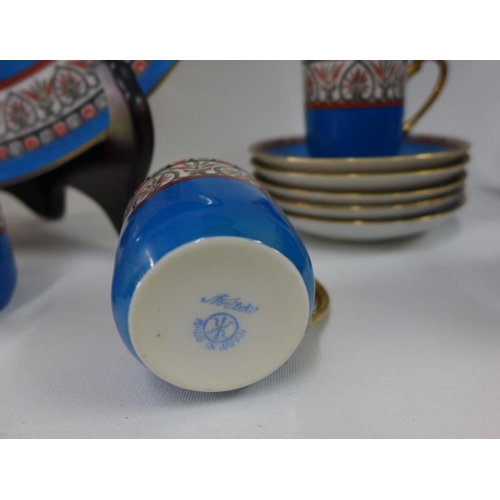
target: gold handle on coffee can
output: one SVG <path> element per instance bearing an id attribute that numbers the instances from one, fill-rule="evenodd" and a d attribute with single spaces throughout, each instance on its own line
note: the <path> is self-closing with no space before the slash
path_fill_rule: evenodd
<path id="1" fill-rule="evenodd" d="M 443 60 L 435 60 L 439 67 L 439 74 L 438 79 L 431 94 L 429 96 L 423 105 L 412 118 L 406 121 L 403 125 L 403 132 L 408 133 L 415 124 L 430 107 L 443 89 L 447 75 L 447 63 Z M 408 78 L 418 72 L 425 61 L 421 60 L 411 62 L 407 69 L 407 74 Z"/>
<path id="2" fill-rule="evenodd" d="M 327 292 L 323 286 L 316 279 L 315 286 L 315 303 L 314 307 L 308 326 L 308 328 L 312 326 L 319 321 L 325 316 L 329 309 L 329 297 Z"/>

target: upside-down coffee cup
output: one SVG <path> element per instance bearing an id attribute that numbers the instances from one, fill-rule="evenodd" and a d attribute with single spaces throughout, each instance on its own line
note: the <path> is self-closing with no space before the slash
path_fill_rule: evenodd
<path id="1" fill-rule="evenodd" d="M 117 252 L 112 289 L 112 306 L 116 324 L 124 342 L 133 355 L 157 376 L 179 387 L 201 391 L 226 391 L 246 386 L 270 374 L 286 361 L 296 349 L 306 330 L 313 309 L 315 282 L 308 252 L 288 219 L 261 188 L 253 177 L 237 167 L 218 160 L 196 159 L 177 162 L 165 167 L 149 178 L 138 188 L 127 210 Z"/>
<path id="2" fill-rule="evenodd" d="M 1 206 L 0 207 L 0 311 L 9 303 L 15 288 L 17 275 L 14 258 L 10 242 L 6 230 L 6 225 Z"/>
<path id="3" fill-rule="evenodd" d="M 415 61 L 410 64 L 406 61 L 344 60 L 331 60 L 327 61 L 303 61 L 306 116 L 307 142 L 310 154 L 315 157 L 348 157 L 389 156 L 398 154 L 404 136 L 430 107 L 441 91 L 446 80 L 447 66 L 445 61 L 437 61 L 440 71 L 438 80 L 432 92 L 418 112 L 410 119 L 403 123 L 404 107 L 404 95 L 406 80 L 421 68 L 423 61 Z"/>

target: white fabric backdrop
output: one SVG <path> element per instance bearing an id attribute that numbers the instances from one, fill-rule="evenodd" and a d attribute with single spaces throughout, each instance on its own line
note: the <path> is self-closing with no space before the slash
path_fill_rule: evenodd
<path id="1" fill-rule="evenodd" d="M 500 63 L 452 62 L 446 91 L 416 130 L 468 138 L 473 144 L 468 183 L 469 201 L 456 218 L 432 233 L 402 242 L 366 245 L 341 244 L 305 236 L 317 275 L 330 293 L 333 309 L 327 321 L 310 330 L 289 362 L 265 380 L 245 389 L 222 394 L 201 394 L 178 389 L 154 377 L 126 351 L 115 328 L 110 307 L 110 286 L 117 238 L 108 220 L 95 204 L 74 190 L 69 193 L 67 217 L 57 223 L 40 220 L 9 195 L 0 193 L 19 269 L 19 285 L 11 305 L 0 316 L 0 437 L 472 437 L 500 437 L 500 143 L 500 103 L 496 89 L 500 74 Z M 154 168 L 187 156 L 216 156 L 249 168 L 248 146 L 255 140 L 303 132 L 300 69 L 298 62 L 181 62 L 151 100 L 157 134 Z M 408 109 L 415 109 L 430 87 L 437 71 L 430 64 L 408 87 Z"/>

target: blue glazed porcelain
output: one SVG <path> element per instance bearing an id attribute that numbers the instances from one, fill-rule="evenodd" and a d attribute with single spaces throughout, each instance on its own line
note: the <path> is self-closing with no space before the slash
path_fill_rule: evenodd
<path id="1" fill-rule="evenodd" d="M 97 61 L 0 61 L 0 100 L 2 107 L 0 114 L 0 184 L 9 185 L 19 179 L 34 176 L 41 171 L 56 167 L 105 139 L 110 124 L 108 106 L 102 85 L 95 71 Z M 139 86 L 144 93 L 149 94 L 173 68 L 175 61 L 171 60 L 143 61 L 127 61 L 136 75 Z"/>
<path id="2" fill-rule="evenodd" d="M 9 303 L 15 288 L 17 275 L 15 265 L 13 253 L 6 231 L 4 218 L 0 206 L 0 311 Z"/>
<path id="3" fill-rule="evenodd" d="M 309 149 L 315 157 L 357 157 L 380 156 L 391 156 L 398 153 L 402 139 L 403 105 L 369 109 L 311 109 L 306 111 L 307 140 Z"/>
<path id="4" fill-rule="evenodd" d="M 214 160 L 183 160 L 162 169 L 142 184 L 129 205 L 117 252 L 112 290 L 112 303 L 115 320 L 121 336 L 128 349 L 152 371 L 163 379 L 181 387 L 203 391 L 230 390 L 250 384 L 270 374 L 288 359 L 299 343 L 307 327 L 314 303 L 314 276 L 308 252 L 290 222 L 250 175 L 230 164 Z"/>
<path id="5" fill-rule="evenodd" d="M 446 75 L 446 63 L 439 61 L 441 72 L 438 84 L 422 108 L 413 118 L 403 125 L 404 96 L 405 81 L 420 68 L 422 61 L 417 61 L 407 68 L 406 61 L 338 61 L 305 61 L 304 65 L 307 141 L 310 154 L 315 157 L 348 157 L 391 156 L 398 153 L 403 137 L 403 131 L 408 132 L 414 124 L 429 107 L 438 95 L 444 83 Z"/>
<path id="6" fill-rule="evenodd" d="M 464 149 L 464 141 L 428 136 L 416 136 L 415 138 L 411 137 L 407 137 L 401 142 L 397 151 L 397 155 L 402 156 L 431 155 L 437 153 L 452 153 L 456 150 L 460 152 Z M 291 137 L 289 138 L 279 139 L 258 143 L 259 149 L 267 154 L 279 157 L 291 157 L 305 159 L 311 159 L 311 155 L 306 141 L 300 137 Z"/>

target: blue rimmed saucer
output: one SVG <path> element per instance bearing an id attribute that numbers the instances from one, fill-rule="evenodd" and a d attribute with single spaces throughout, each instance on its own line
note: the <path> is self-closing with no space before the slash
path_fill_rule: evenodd
<path id="1" fill-rule="evenodd" d="M 99 61 L 0 61 L 0 186 L 6 186 L 19 180 L 37 175 L 41 171 L 56 167 L 87 150 L 105 138 L 109 127 L 109 118 L 106 99 L 101 83 L 94 70 Z M 139 86 L 144 93 L 150 94 L 169 73 L 177 61 L 136 61 L 128 61 L 136 76 Z"/>
<path id="2" fill-rule="evenodd" d="M 465 157 L 470 145 L 467 141 L 452 138 L 426 135 L 416 135 L 405 138 L 397 155 L 385 157 L 374 157 L 352 158 L 343 157 L 329 158 L 318 158 L 310 156 L 305 139 L 301 137 L 292 137 L 262 141 L 253 145 L 250 149 L 253 159 L 264 165 L 276 169 L 292 171 L 324 173 L 391 172 L 399 172 L 433 168 L 450 165 Z"/>

